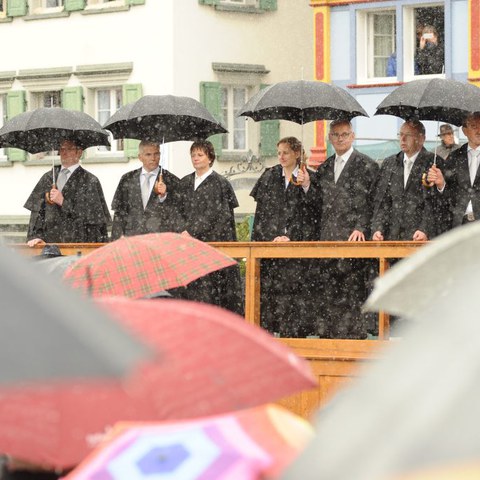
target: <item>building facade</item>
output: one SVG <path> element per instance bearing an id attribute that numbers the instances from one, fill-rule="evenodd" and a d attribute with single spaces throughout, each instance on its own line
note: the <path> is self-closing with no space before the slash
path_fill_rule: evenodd
<path id="1" fill-rule="evenodd" d="M 298 78 L 313 79 L 312 8 L 306 0 L 163 0 L 0 0 L 0 38 L 4 47 L 0 77 L 0 119 L 4 122 L 20 113 L 40 107 L 58 106 L 85 111 L 102 123 L 120 107 L 144 95 L 174 95 L 189 96 L 202 101 L 229 130 L 228 135 L 211 137 L 217 151 L 216 171 L 227 174 L 233 183 L 241 205 L 237 213 L 252 213 L 254 205 L 248 194 L 262 167 L 276 162 L 276 143 L 281 136 L 302 134 L 299 126 L 290 122 L 256 122 L 236 117 L 236 113 L 252 95 L 265 85 Z M 4 223 L 24 221 L 29 213 L 22 206 L 38 179 L 58 158 L 55 151 L 32 155 L 16 149 L 2 149 L 0 153 L 0 217 Z M 85 167 L 99 177 L 109 204 L 122 174 L 139 166 L 136 141 L 112 139 L 112 146 L 87 149 L 82 162 Z M 175 142 L 162 146 L 163 165 L 180 177 L 192 171 L 189 155 L 190 142 Z M 307 146 L 313 142 L 313 125 L 303 132 Z"/>
<path id="2" fill-rule="evenodd" d="M 396 136 L 401 120 L 391 116 L 374 116 L 377 106 L 387 94 L 403 83 L 416 79 L 436 77 L 451 78 L 480 85 L 480 0 L 367 0 L 311 0 L 314 19 L 314 44 L 315 54 L 314 76 L 316 80 L 331 82 L 344 88 L 356 97 L 371 117 L 354 119 L 357 138 L 356 147 L 379 160 L 398 150 Z M 418 62 L 421 37 L 435 34 L 440 46 L 430 56 L 441 55 L 434 68 L 426 69 Z M 315 130 L 315 143 L 312 161 L 318 163 L 324 159 L 328 148 L 325 141 L 326 122 L 317 122 Z M 427 147 L 433 148 L 437 139 L 438 127 L 437 122 L 425 122 L 427 130 Z M 462 141 L 461 131 L 457 129 L 457 134 Z"/>

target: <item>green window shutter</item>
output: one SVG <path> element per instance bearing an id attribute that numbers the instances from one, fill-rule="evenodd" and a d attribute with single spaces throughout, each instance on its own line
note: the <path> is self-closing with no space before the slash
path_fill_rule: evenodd
<path id="1" fill-rule="evenodd" d="M 64 0 L 64 7 L 66 11 L 75 11 L 82 10 L 84 9 L 86 5 L 86 1 L 84 0 Z"/>
<path id="2" fill-rule="evenodd" d="M 214 117 L 217 121 L 222 122 L 221 102 L 222 96 L 221 84 L 217 82 L 200 82 L 200 101 Z M 216 154 L 219 155 L 222 150 L 222 134 L 218 134 L 210 137 L 209 138 L 215 149 Z"/>
<path id="3" fill-rule="evenodd" d="M 270 120 L 266 121 L 260 121 L 260 154 L 264 156 L 275 156 L 277 153 L 277 144 L 279 140 L 280 128 L 280 124 L 279 120 Z M 266 87 L 269 85 L 261 85 L 261 89 Z"/>
<path id="4" fill-rule="evenodd" d="M 277 144 L 279 140 L 279 132 L 280 122 L 277 120 L 269 120 L 267 121 L 262 121 L 260 124 L 260 134 L 261 138 L 260 151 L 261 155 L 266 156 L 275 156 L 277 153 Z"/>
<path id="5" fill-rule="evenodd" d="M 131 103 L 137 100 L 142 97 L 143 91 L 141 84 L 126 84 L 122 86 L 122 93 L 123 105 Z M 124 139 L 124 151 L 125 155 L 129 158 L 135 158 L 138 156 L 138 152 L 139 140 L 131 139 Z"/>
<path id="6" fill-rule="evenodd" d="M 83 89 L 80 85 L 75 87 L 66 87 L 62 92 L 62 104 L 63 108 L 70 110 L 83 111 Z"/>
<path id="7" fill-rule="evenodd" d="M 8 0 L 7 3 L 7 16 L 14 17 L 19 16 L 23 16 L 27 14 L 27 0 Z"/>
<path id="8" fill-rule="evenodd" d="M 17 115 L 21 113 L 25 112 L 26 103 L 25 99 L 27 94 L 23 91 L 11 91 L 7 93 L 6 100 L 6 112 L 7 120 L 10 120 Z M 26 158 L 26 152 L 23 150 L 13 148 L 9 148 L 7 154 L 10 161 L 24 161 Z"/>
<path id="9" fill-rule="evenodd" d="M 277 10 L 277 0 L 259 0 L 259 5 L 260 9 L 265 10 L 271 10 L 269 11 Z"/>
<path id="10" fill-rule="evenodd" d="M 217 5 L 219 2 L 219 0 L 199 0 L 199 4 L 204 5 Z"/>
<path id="11" fill-rule="evenodd" d="M 143 5 L 145 4 L 145 0 L 129 0 L 129 4 L 132 5 Z"/>

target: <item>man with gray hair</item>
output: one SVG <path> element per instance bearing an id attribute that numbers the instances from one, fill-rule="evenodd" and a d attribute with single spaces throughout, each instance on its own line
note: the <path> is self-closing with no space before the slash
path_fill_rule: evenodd
<path id="1" fill-rule="evenodd" d="M 160 165 L 160 148 L 158 143 L 154 142 L 142 141 L 139 146 L 139 159 L 142 163 L 142 167 L 123 175 L 116 190 L 112 203 L 112 208 L 114 215 L 111 238 L 115 240 L 123 236 L 129 236 L 149 233 L 173 231 L 182 231 L 178 207 L 179 184 L 180 180 L 173 174 L 164 169 Z"/>

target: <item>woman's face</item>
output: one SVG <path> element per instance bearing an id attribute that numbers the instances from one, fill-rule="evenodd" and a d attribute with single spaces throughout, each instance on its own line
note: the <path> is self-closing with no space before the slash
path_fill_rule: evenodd
<path id="1" fill-rule="evenodd" d="M 301 152 L 294 152 L 288 143 L 280 143 L 277 148 L 277 154 L 278 160 L 280 164 L 283 168 L 290 169 L 294 169 L 297 163 L 297 159 L 299 158 Z"/>
<path id="2" fill-rule="evenodd" d="M 201 149 L 194 149 L 191 153 L 191 158 L 192 164 L 194 168 L 197 172 L 205 173 L 210 167 L 210 160 L 206 153 Z"/>

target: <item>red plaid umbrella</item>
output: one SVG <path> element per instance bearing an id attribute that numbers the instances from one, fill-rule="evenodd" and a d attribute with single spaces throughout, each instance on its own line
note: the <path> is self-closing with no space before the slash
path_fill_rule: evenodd
<path id="1" fill-rule="evenodd" d="M 218 414 L 264 404 L 315 386 L 316 380 L 307 362 L 260 328 L 246 323 L 242 317 L 226 310 L 211 305 L 173 299 L 141 300 L 110 297 L 98 299 L 98 304 L 105 309 L 134 335 L 153 349 L 153 358 L 144 363 L 125 380 L 113 380 L 32 384 L 0 391 L 0 451 L 16 458 L 52 468 L 64 469 L 78 464 L 96 444 L 103 434 L 119 421 L 144 421 L 184 419 Z"/>
<path id="2" fill-rule="evenodd" d="M 131 298 L 142 298 L 160 291 L 186 285 L 192 281 L 209 273 L 236 264 L 233 259 L 205 243 L 188 236 L 174 233 L 153 233 L 149 234 L 121 238 L 98 249 L 80 259 L 66 271 L 64 277 L 71 285 L 95 297 L 106 296 L 125 296 Z"/>

